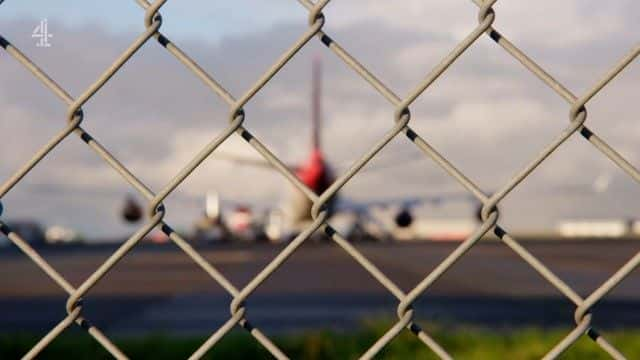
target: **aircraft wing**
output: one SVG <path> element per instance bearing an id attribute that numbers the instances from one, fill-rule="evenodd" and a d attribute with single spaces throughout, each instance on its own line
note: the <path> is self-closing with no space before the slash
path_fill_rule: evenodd
<path id="1" fill-rule="evenodd" d="M 134 188 L 118 188 L 112 187 L 90 188 L 76 188 L 62 184 L 27 183 L 28 189 L 33 193 L 45 196 L 55 196 L 62 197 L 71 195 L 76 196 L 96 197 L 105 198 L 117 198 L 131 196 L 143 204 L 145 203 L 144 198 Z M 205 200 L 205 196 L 186 193 L 179 190 L 170 194 L 168 199 L 184 206 L 203 207 Z M 225 207 L 231 207 L 240 206 L 242 203 L 226 199 L 219 199 L 220 204 Z"/>
<path id="2" fill-rule="evenodd" d="M 226 160 L 233 163 L 245 166 L 259 167 L 263 168 L 274 169 L 276 168 L 270 163 L 263 158 L 259 157 L 255 157 L 239 155 L 221 152 L 219 153 L 217 152 L 212 155 L 214 159 Z M 286 167 L 292 170 L 296 170 L 296 166 L 284 163 Z"/>
<path id="3" fill-rule="evenodd" d="M 419 162 L 426 159 L 426 157 L 419 153 L 411 153 L 406 152 L 402 153 L 390 155 L 385 155 L 381 157 L 376 157 L 369 163 L 359 171 L 359 174 L 369 173 L 373 173 L 381 171 L 385 171 L 395 167 L 408 166 L 414 166 Z M 352 161 L 347 162 L 343 161 L 336 166 L 340 172 L 344 172 L 353 165 Z"/>
<path id="4" fill-rule="evenodd" d="M 470 192 L 447 192 L 439 194 L 430 194 L 414 196 L 367 200 L 364 201 L 339 198 L 336 206 L 336 210 L 341 211 L 346 211 L 365 212 L 372 208 L 382 208 L 395 206 L 405 208 L 410 208 L 425 204 L 430 204 L 436 206 L 446 203 L 455 202 L 462 202 L 477 203 L 478 201 Z"/>

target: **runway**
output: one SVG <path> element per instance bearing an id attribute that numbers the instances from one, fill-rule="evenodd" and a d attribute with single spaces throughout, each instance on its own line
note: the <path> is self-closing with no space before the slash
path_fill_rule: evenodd
<path id="1" fill-rule="evenodd" d="M 85 296 L 83 313 L 108 333 L 136 335 L 157 332 L 184 334 L 209 334 L 228 319 L 231 297 L 211 278 L 174 245 L 158 246 L 144 244 L 135 248 Z M 351 329 L 364 320 L 394 318 L 398 301 L 343 250 L 334 244 L 309 243 L 303 246 L 247 299 L 248 317 L 253 324 L 271 332 L 285 332 L 319 328 Z M 501 242 L 480 242 L 429 288 L 414 306 L 417 316 L 425 321 L 472 324 L 494 327 L 531 326 L 572 326 L 574 306 L 516 254 Z M 64 308 L 67 295 L 25 256 L 14 249 L 0 251 L 0 332 L 42 332 L 51 328 L 66 315 Z M 640 241 L 593 240 L 565 242 L 543 241 L 527 241 L 522 244 L 582 296 L 586 296 L 640 250 Z M 356 247 L 402 289 L 408 292 L 459 245 L 455 243 L 355 243 Z M 246 285 L 284 246 L 231 244 L 198 248 L 199 252 L 238 288 Z M 594 308 L 594 322 L 600 327 L 640 326 L 640 276 L 634 272 Z M 43 257 L 76 287 L 83 281 L 116 249 L 113 245 L 92 247 L 46 248 L 41 250 Z"/>

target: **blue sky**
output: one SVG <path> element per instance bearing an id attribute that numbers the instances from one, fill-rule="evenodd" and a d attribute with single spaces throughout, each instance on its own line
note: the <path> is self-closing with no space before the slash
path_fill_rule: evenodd
<path id="1" fill-rule="evenodd" d="M 304 15 L 304 9 L 294 1 L 286 0 L 254 1 L 241 0 L 230 2 L 198 0 L 168 1 L 161 11 L 166 15 L 162 30 L 176 39 L 197 39 L 202 41 L 215 42 L 224 36 L 245 34 L 258 31 L 263 31 L 278 23 L 293 21 Z M 64 24 L 70 27 L 81 27 L 88 24 L 96 24 L 108 31 L 119 33 L 125 33 L 142 28 L 142 9 L 132 0 L 95 1 L 71 0 L 58 1 L 44 0 L 6 0 L 0 7 L 0 21 L 19 19 L 41 19 L 46 18 L 50 21 Z M 207 32 L 202 31 L 209 28 Z"/>

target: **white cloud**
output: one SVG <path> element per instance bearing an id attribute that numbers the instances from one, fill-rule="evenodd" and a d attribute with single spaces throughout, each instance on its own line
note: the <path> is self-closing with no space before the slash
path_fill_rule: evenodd
<path id="1" fill-rule="evenodd" d="M 568 106 L 488 39 L 481 40 L 412 105 L 412 127 L 488 190 L 493 190 L 527 162 L 566 125 Z M 111 151 L 155 190 L 160 188 L 225 127 L 228 108 L 156 43 L 147 45 L 87 106 L 87 128 Z M 327 10 L 329 32 L 394 88 L 411 89 L 467 31 L 475 26 L 476 7 L 471 3 L 443 1 L 429 3 L 415 0 L 400 6 L 395 2 L 333 2 Z M 509 36 L 533 47 L 543 63 L 550 63 L 554 69 L 567 65 L 556 59 L 559 53 L 576 48 L 592 60 L 571 68 L 573 76 L 591 85 L 610 63 L 609 53 L 601 51 L 602 39 L 621 31 L 635 34 L 619 11 L 584 11 L 584 4 L 575 1 L 544 11 L 529 3 L 515 2 L 497 6 L 499 24 Z M 339 167 L 359 157 L 392 126 L 393 107 L 333 57 L 326 65 L 323 138 L 328 157 Z M 0 58 L 1 130 L 5 135 L 0 150 L 5 156 L 0 166 L 2 181 L 64 124 L 64 107 L 4 53 Z M 284 160 L 296 162 L 305 157 L 308 147 L 309 50 L 305 50 L 248 105 L 246 126 Z M 186 41 L 182 46 L 236 96 L 275 59 L 299 29 L 284 25 L 271 30 L 234 37 L 214 47 Z M 565 147 L 529 179 L 516 198 L 521 203 L 534 202 L 542 206 L 514 212 L 504 209 L 516 225 L 564 217 L 570 210 L 561 196 L 543 198 L 536 190 L 557 182 L 570 183 L 584 176 L 594 176 L 609 164 L 580 138 Z M 26 54 L 37 53 L 38 63 L 77 94 L 124 48 L 133 35 L 114 36 L 96 28 L 90 32 L 65 29 L 67 47 L 44 52 L 25 47 Z M 233 199 L 268 201 L 279 198 L 286 186 L 280 175 L 209 159 L 178 190 L 196 196 L 214 187 Z M 69 189 L 114 186 L 128 192 L 116 174 L 77 139 L 70 139 L 28 178 L 32 183 L 64 183 Z M 40 195 L 17 189 L 20 194 L 7 196 L 7 213 L 48 218 L 53 210 L 60 209 L 52 221 L 78 222 L 97 233 L 130 230 L 105 215 L 117 207 L 118 199 L 77 200 L 73 205 L 57 197 L 48 207 L 30 208 Z M 635 120 L 633 112 L 619 110 L 634 97 L 639 72 L 624 72 L 595 102 L 589 121 L 601 127 L 610 143 L 635 159 L 637 127 L 628 127 Z M 356 178 L 347 188 L 348 195 L 408 195 L 441 188 L 427 185 L 436 175 L 452 184 L 428 159 L 417 166 L 400 166 L 390 171 Z M 616 216 L 631 216 L 640 210 L 630 196 L 618 192 L 624 187 L 612 189 L 611 198 L 601 198 L 593 214 L 609 211 Z M 258 154 L 236 135 L 219 150 L 258 158 Z M 380 156 L 391 156 L 417 150 L 402 137 Z M 185 227 L 199 214 L 198 209 L 171 211 Z M 85 51 L 87 44 L 101 44 L 100 54 Z M 624 48 L 628 38 L 613 38 L 613 46 Z M 563 31 L 573 26 L 581 30 Z M 609 4 L 599 6 L 619 8 Z"/>

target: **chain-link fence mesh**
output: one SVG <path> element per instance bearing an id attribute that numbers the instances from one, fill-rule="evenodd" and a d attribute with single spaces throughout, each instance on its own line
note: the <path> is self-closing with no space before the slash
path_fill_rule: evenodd
<path id="1" fill-rule="evenodd" d="M 511 249 L 576 306 L 574 317 L 577 326 L 546 354 L 545 359 L 555 358 L 585 334 L 612 357 L 623 360 L 624 355 L 593 327 L 591 308 L 626 277 L 640 262 L 639 252 L 587 297 L 582 297 L 527 250 L 499 224 L 498 204 L 570 137 L 578 133 L 635 180 L 640 182 L 640 172 L 601 138 L 586 126 L 587 115 L 586 104 L 640 54 L 639 43 L 585 93 L 577 96 L 561 84 L 493 27 L 496 15 L 492 7 L 496 0 L 472 0 L 478 8 L 478 24 L 407 96 L 399 97 L 322 29 L 327 20 L 321 11 L 331 0 L 297 0 L 308 12 L 308 28 L 290 48 L 243 94 L 236 98 L 160 31 L 163 19 L 158 11 L 167 0 L 148 1 L 136 0 L 143 10 L 146 29 L 78 99 L 73 97 L 9 41 L 0 35 L 0 44 L 6 52 L 25 67 L 68 106 L 67 124 L 18 171 L 0 186 L 0 200 L 53 150 L 72 134 L 77 135 L 148 201 L 148 220 L 79 286 L 74 287 L 28 244 L 6 224 L 0 220 L 1 231 L 69 295 L 66 307 L 68 315 L 44 336 L 24 357 L 28 359 L 35 357 L 58 336 L 74 323 L 82 327 L 116 358 L 128 358 L 98 327 L 84 318 L 82 300 L 99 281 L 150 231 L 158 227 L 203 270 L 232 296 L 229 319 L 204 342 L 192 355 L 193 360 L 202 357 L 235 326 L 245 329 L 277 359 L 286 359 L 287 355 L 258 328 L 250 323 L 250 312 L 245 306 L 245 300 L 316 231 L 322 231 L 346 252 L 398 300 L 397 315 L 399 320 L 362 355 L 363 360 L 372 358 L 404 329 L 411 331 L 440 358 L 451 359 L 449 353 L 414 321 L 412 303 L 449 269 L 488 232 L 493 232 Z M 483 34 L 487 36 L 569 104 L 569 124 L 533 159 L 496 192 L 489 196 L 410 127 L 410 106 L 428 88 Z M 463 186 L 483 204 L 481 226 L 408 293 L 403 291 L 343 236 L 327 223 L 328 213 L 324 205 L 394 138 L 401 133 Z M 396 109 L 395 116 L 387 133 L 362 156 L 323 193 L 318 195 L 302 183 L 293 172 L 244 126 L 245 114 L 243 107 L 314 37 L 321 41 L 324 45 L 369 84 Z M 314 221 L 294 239 L 260 272 L 242 289 L 234 285 L 164 221 L 165 210 L 163 202 L 194 170 L 234 133 L 240 136 L 293 185 L 313 201 L 312 216 Z M 229 125 L 183 168 L 158 192 L 152 191 L 124 166 L 96 139 L 81 126 L 84 119 L 82 108 L 141 47 L 153 38 L 229 105 Z"/>

